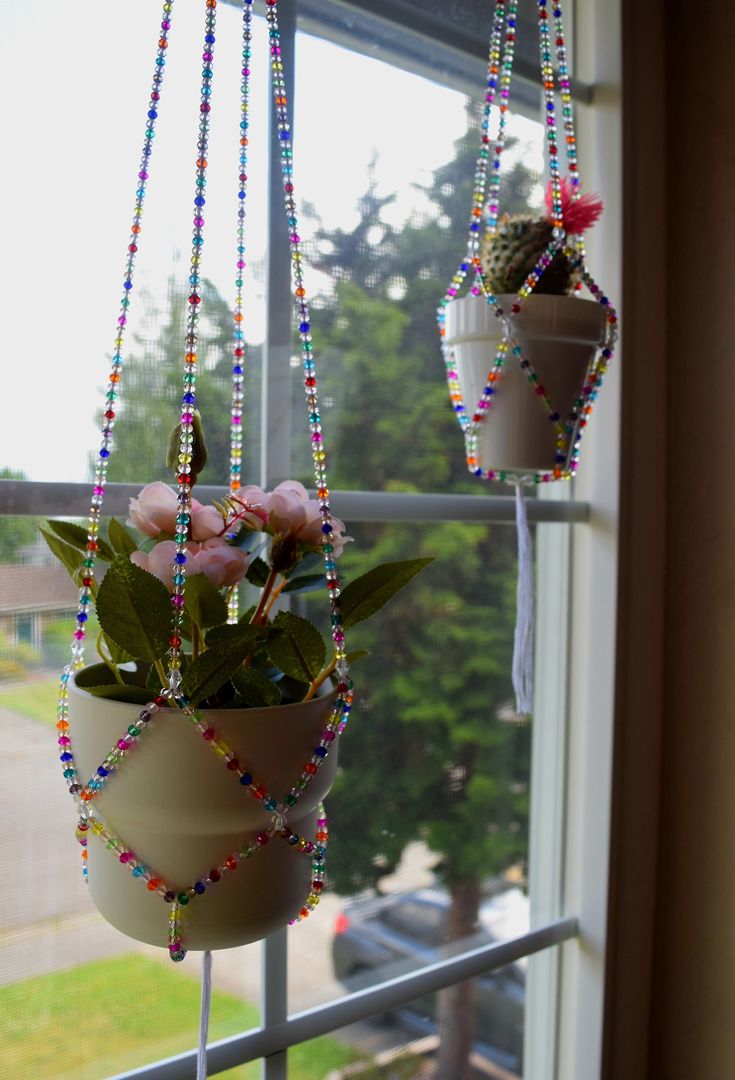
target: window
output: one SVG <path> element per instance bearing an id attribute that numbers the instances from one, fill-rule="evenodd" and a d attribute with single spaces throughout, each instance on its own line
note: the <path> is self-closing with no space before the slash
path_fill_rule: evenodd
<path id="1" fill-rule="evenodd" d="M 451 24 L 441 23 L 443 4 L 392 5 L 303 0 L 280 13 L 286 65 L 293 51 L 296 173 L 337 514 L 347 519 L 356 542 L 344 555 L 347 574 L 384 560 L 429 552 L 437 557 L 414 594 L 354 642 L 371 653 L 355 671 L 361 702 L 341 750 L 342 772 L 328 806 L 334 840 L 330 887 L 314 917 L 264 943 L 216 955 L 211 1038 L 210 1074 L 264 1057 L 266 1080 L 358 1075 L 359 1064 L 436 1055 L 443 1014 L 468 1015 L 472 1051 L 482 1066 L 542 1080 L 595 1075 L 600 1051 L 614 594 L 616 390 L 612 375 L 574 492 L 547 490 L 532 508 L 538 565 L 537 660 L 538 710 L 531 725 L 520 725 L 509 706 L 515 548 L 512 502 L 504 489 L 480 487 L 465 474 L 460 433 L 448 408 L 432 313 L 463 243 L 476 134 L 472 100 L 483 80 L 487 11 L 467 2 Z M 37 318 L 39 261 L 68 286 L 43 290 L 54 347 L 16 367 L 8 442 L 0 458 L 1 582 L 7 596 L 20 571 L 56 572 L 30 555 L 33 517 L 83 513 L 117 274 L 113 255 L 125 234 L 157 5 L 118 3 L 97 14 L 93 31 L 116 48 L 88 44 L 83 25 L 72 30 L 86 64 L 56 66 L 47 80 L 28 80 L 25 122 L 44 139 L 9 135 L 22 150 L 8 229 L 15 271 L 7 286 L 10 352 L 30 359 L 28 326 Z M 0 719 L 12 750 L 1 766 L 10 884 L 1 918 L 0 1049 L 18 1080 L 71 1076 L 184 1075 L 191 1062 L 161 1070 L 154 1062 L 192 1049 L 198 1020 L 196 957 L 177 968 L 108 927 L 91 907 L 77 871 L 72 819 L 50 746 L 55 684 L 70 599 L 57 592 L 38 614 L 0 606 Z M 176 97 L 193 99 L 185 67 L 199 33 L 198 5 L 182 3 L 174 16 L 171 57 L 151 178 L 117 451 L 109 478 L 122 486 L 167 477 L 160 451 L 173 416 L 189 210 L 190 136 L 172 116 Z M 301 387 L 292 358 L 286 247 L 280 241 L 280 204 L 265 212 L 269 162 L 264 23 L 256 19 L 252 102 L 249 279 L 248 475 L 270 486 L 290 475 L 309 481 Z M 218 445 L 225 335 L 229 333 L 231 202 L 227 171 L 212 172 L 203 329 L 208 345 L 200 404 Z M 543 130 L 537 121 L 538 89 L 518 81 L 506 172 L 508 205 L 541 199 Z M 209 157 L 229 161 L 237 122 L 239 12 L 225 2 L 218 11 L 217 122 Z M 70 30 L 64 5 L 35 0 L 8 18 L 15 55 L 62 57 Z M 590 188 L 612 184 L 602 166 L 615 147 L 615 128 L 599 150 L 598 117 L 576 87 Z M 58 87 L 68 125 L 48 123 L 48 83 Z M 615 253 L 615 189 L 610 187 L 607 231 L 597 242 Z M 48 203 L 48 163 L 72 158 L 86 168 L 54 170 L 55 202 Z M 124 515 L 131 490 L 112 486 L 105 509 Z M 208 484 L 224 483 L 225 455 L 214 453 Z M 577 41 L 592 41 L 588 12 L 578 13 Z M 389 1013 L 390 1023 L 369 1028 L 351 1021 Z M 535 56 L 522 45 L 518 68 L 530 73 Z M 319 600 L 306 597 L 303 611 L 319 619 Z M 458 824 L 478 837 L 476 847 L 463 843 Z M 351 991 L 371 992 L 362 1012 Z M 33 424 L 19 406 L 33 401 Z M 576 74 L 593 84 L 594 68 Z"/>

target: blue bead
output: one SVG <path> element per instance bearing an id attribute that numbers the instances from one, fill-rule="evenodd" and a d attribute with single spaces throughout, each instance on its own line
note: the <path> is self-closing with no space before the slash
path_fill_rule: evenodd
<path id="1" fill-rule="evenodd" d="M 235 365 L 232 369 L 232 373 L 236 375 L 240 375 L 243 374 L 243 369 L 241 365 Z"/>
<path id="2" fill-rule="evenodd" d="M 242 200 L 246 199 L 246 192 L 242 190 L 238 192 L 238 198 Z"/>
<path id="3" fill-rule="evenodd" d="M 99 451 L 99 456 L 103 458 L 106 458 L 110 456 L 110 452 L 108 448 L 104 448 Z"/>
<path id="4" fill-rule="evenodd" d="M 323 534 L 327 535 L 332 533 L 332 527 L 328 523 L 322 524 L 321 530 Z"/>
<path id="5" fill-rule="evenodd" d="M 326 748 L 320 746 L 316 746 L 313 751 L 315 755 L 321 758 L 325 758 L 327 756 L 327 752 Z"/>
<path id="6" fill-rule="evenodd" d="M 215 38 L 214 34 L 209 33 L 205 35 L 205 42 L 208 44 L 212 44 L 215 42 Z"/>
<path id="7" fill-rule="evenodd" d="M 125 281 L 123 286 L 126 290 L 130 290 L 133 286 L 131 281 Z"/>
<path id="8" fill-rule="evenodd" d="M 186 563 L 187 559 L 186 555 L 182 553 L 177 553 L 175 556 L 175 562 L 181 565 Z"/>
<path id="9" fill-rule="evenodd" d="M 149 119 L 156 119 L 158 115 L 157 111 L 155 109 L 150 109 L 147 115 Z"/>
<path id="10" fill-rule="evenodd" d="M 252 782 L 252 775 L 248 773 L 243 773 L 240 778 L 240 783 L 244 786 L 249 786 Z"/>
<path id="11" fill-rule="evenodd" d="M 73 760 L 72 754 L 68 752 L 64 752 L 64 753 L 60 755 L 60 761 L 65 762 Z"/>
<path id="12" fill-rule="evenodd" d="M 206 888 L 204 884 L 200 880 L 193 885 L 193 887 L 195 892 L 200 895 L 205 892 Z"/>
<path id="13" fill-rule="evenodd" d="M 299 331 L 303 333 L 308 333 L 310 329 L 310 325 L 309 322 L 301 322 L 299 325 Z"/>
<path id="14" fill-rule="evenodd" d="M 205 198 L 201 195 L 197 195 L 194 200 L 195 205 L 200 207 L 205 205 Z"/>
<path id="15" fill-rule="evenodd" d="M 85 612 L 80 612 L 77 616 L 77 622 L 82 623 L 88 621 L 88 614 Z"/>

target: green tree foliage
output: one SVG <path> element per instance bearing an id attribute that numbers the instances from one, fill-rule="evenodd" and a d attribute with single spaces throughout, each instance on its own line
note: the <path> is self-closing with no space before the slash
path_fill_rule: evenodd
<path id="1" fill-rule="evenodd" d="M 164 320 L 157 337 L 151 341 L 141 332 L 136 336 L 124 370 L 119 413 L 115 428 L 115 451 L 110 460 L 108 479 L 144 484 L 156 479 L 172 480 L 165 463 L 169 434 L 179 419 L 184 358 L 185 324 L 188 292 L 184 282 L 172 276 L 168 283 L 168 302 L 164 312 L 157 311 L 149 300 L 144 324 Z M 199 483 L 227 483 L 229 463 L 231 372 L 233 329 L 232 311 L 227 302 L 207 278 L 202 283 L 202 313 L 199 325 L 200 344 L 199 351 L 200 372 L 197 385 L 197 406 L 203 418 L 209 455 L 208 464 L 199 476 Z M 246 385 L 247 432 L 249 445 L 258 445 L 259 379 L 250 377 Z M 259 348 L 248 349 L 248 363 L 259 371 Z"/>
<path id="2" fill-rule="evenodd" d="M 27 516 L 0 516 L 0 563 L 4 564 L 15 563 L 21 561 L 24 548 L 34 544 L 37 536 L 37 525 L 41 519 Z M 27 476 L 22 471 L 2 466 L 0 470 L 0 480 L 26 480 Z"/>
<path id="3" fill-rule="evenodd" d="M 526 861 L 530 730 L 498 718 L 511 700 L 510 670 L 515 604 L 515 536 L 512 528 L 463 523 L 369 525 L 352 530 L 360 542 L 344 554 L 341 567 L 348 580 L 369 562 L 434 554 L 438 559 L 397 603 L 388 607 L 374 625 L 354 635 L 354 645 L 371 651 L 355 672 L 358 689 L 355 729 L 341 745 L 341 775 L 329 801 L 336 843 L 330 861 L 330 879 L 338 891 L 351 892 L 374 884 L 395 868 L 407 843 L 421 837 L 437 855 L 437 868 L 449 887 L 499 874 Z M 449 405 L 435 321 L 436 306 L 463 250 L 469 213 L 478 132 L 472 124 L 456 145 L 456 157 L 439 169 L 425 192 L 435 211 L 395 231 L 380 218 L 391 199 L 378 195 L 373 175 L 359 205 L 360 219 L 354 231 L 317 229 L 314 258 L 335 283 L 333 293 L 322 298 L 314 317 L 315 340 L 321 363 L 323 401 L 335 400 L 325 419 L 331 452 L 332 487 L 363 490 L 485 492 L 466 472 L 461 434 Z M 510 172 L 511 211 L 526 205 L 533 178 L 519 162 Z"/>
<path id="4" fill-rule="evenodd" d="M 511 528 L 452 522 L 375 524 L 354 530 L 360 543 L 341 559 L 345 577 L 361 572 L 367 561 L 434 555 L 438 558 L 403 598 L 387 608 L 376 623 L 354 637 L 353 644 L 370 652 L 355 672 L 358 691 L 355 728 L 341 744 L 341 771 L 328 803 L 335 842 L 330 857 L 330 882 L 341 893 L 378 885 L 381 877 L 395 869 L 408 842 L 422 838 L 436 857 L 435 869 L 450 891 L 447 940 L 464 938 L 476 927 L 483 880 L 525 867 L 528 838 L 528 783 L 530 768 L 530 728 L 500 718 L 509 716 L 512 637 L 515 614 L 515 535 Z M 315 311 L 315 341 L 321 360 L 323 402 L 335 404 L 325 418 L 332 453 L 331 486 L 364 490 L 484 492 L 465 472 L 463 441 L 448 401 L 435 318 L 437 304 L 462 254 L 467 233 L 478 135 L 471 122 L 451 161 L 437 170 L 425 191 L 434 212 L 395 231 L 380 216 L 392 199 L 378 196 L 373 174 L 359 205 L 360 219 L 354 231 L 318 229 L 314 253 L 319 267 L 333 276 L 334 288 Z M 475 985 L 467 982 L 440 993 L 438 1005 L 440 1040 L 438 1075 L 463 1080 L 468 1075 Z M 504 207 L 512 212 L 526 207 L 534 180 L 518 158 L 506 177 Z"/>

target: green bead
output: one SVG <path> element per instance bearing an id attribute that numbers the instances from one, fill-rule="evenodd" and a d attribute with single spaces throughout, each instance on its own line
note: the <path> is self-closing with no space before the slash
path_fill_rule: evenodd
<path id="1" fill-rule="evenodd" d="M 184 906 L 188 904 L 190 899 L 188 895 L 182 892 L 177 898 L 180 905 Z"/>

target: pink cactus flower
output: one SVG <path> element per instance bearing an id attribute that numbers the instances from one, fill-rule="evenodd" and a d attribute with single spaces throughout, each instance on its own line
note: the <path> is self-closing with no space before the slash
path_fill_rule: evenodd
<path id="1" fill-rule="evenodd" d="M 575 235 L 584 233 L 597 222 L 603 212 L 603 202 L 596 195 L 586 194 L 574 201 L 573 197 L 574 189 L 569 178 L 565 177 L 561 180 L 562 220 L 566 233 Z M 545 195 L 545 203 L 548 217 L 552 217 L 552 188 L 549 182 Z"/>

